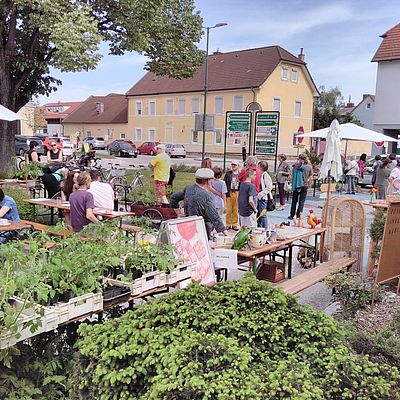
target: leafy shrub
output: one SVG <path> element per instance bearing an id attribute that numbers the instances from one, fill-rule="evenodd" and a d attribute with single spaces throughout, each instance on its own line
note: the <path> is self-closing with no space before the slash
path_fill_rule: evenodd
<path id="1" fill-rule="evenodd" d="M 208 288 L 193 282 L 188 288 L 154 300 L 133 311 L 128 311 L 123 317 L 95 326 L 81 325 L 79 331 L 81 338 L 77 343 L 78 354 L 75 359 L 71 398 L 76 399 L 187 400 L 214 399 L 273 400 L 282 399 L 341 399 L 378 400 L 390 399 L 396 383 L 400 376 L 396 368 L 371 363 L 366 357 L 355 357 L 342 342 L 340 333 L 332 319 L 298 304 L 296 299 L 272 287 L 269 283 L 258 281 L 249 274 L 239 282 L 226 282 Z"/>
<path id="2" fill-rule="evenodd" d="M 374 213 L 374 218 L 371 224 L 369 230 L 370 238 L 377 242 L 381 240 L 382 240 L 386 218 L 386 214 L 384 210 L 382 209 L 376 209 Z"/>
<path id="3" fill-rule="evenodd" d="M 30 162 L 29 164 L 24 163 L 20 170 L 14 176 L 20 179 L 26 179 L 26 177 L 29 179 L 36 179 L 43 175 L 43 168 L 41 164 L 39 163 L 34 162 Z"/>
<path id="4" fill-rule="evenodd" d="M 199 166 L 193 166 L 187 165 L 184 163 L 174 164 L 172 165 L 172 169 L 176 172 L 187 172 L 192 173 L 196 172 L 197 169 L 200 168 L 200 163 L 199 161 Z"/>
<path id="5" fill-rule="evenodd" d="M 326 285 L 334 290 L 333 298 L 340 303 L 340 316 L 345 319 L 354 317 L 357 311 L 364 308 L 372 302 L 374 287 L 373 280 L 365 277 L 357 273 L 335 273 L 327 277 L 325 281 Z M 379 291 L 376 287 L 376 300 L 379 301 L 381 296 Z"/>
<path id="6" fill-rule="evenodd" d="M 24 189 L 13 186 L 8 185 L 2 188 L 5 194 L 13 198 L 17 205 L 18 211 L 21 219 L 31 219 L 32 210 L 31 206 L 24 201 L 31 198 L 30 193 Z"/>

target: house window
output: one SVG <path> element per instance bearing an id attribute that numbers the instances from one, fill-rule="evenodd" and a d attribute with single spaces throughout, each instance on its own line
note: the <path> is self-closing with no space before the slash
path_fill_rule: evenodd
<path id="1" fill-rule="evenodd" d="M 167 101 L 166 99 L 166 114 L 169 115 L 173 115 L 173 101 L 172 99 L 168 99 Z"/>
<path id="2" fill-rule="evenodd" d="M 280 111 L 280 98 L 274 98 L 273 101 L 273 111 Z"/>
<path id="3" fill-rule="evenodd" d="M 142 115 L 142 102 L 140 101 L 136 101 L 135 105 L 136 109 L 136 115 Z"/>
<path id="4" fill-rule="evenodd" d="M 156 115 L 156 102 L 154 100 L 150 100 L 149 103 L 149 110 L 148 114 L 153 116 Z"/>
<path id="5" fill-rule="evenodd" d="M 113 128 L 108 128 L 107 131 L 107 135 L 108 139 L 114 138 L 113 137 Z"/>
<path id="6" fill-rule="evenodd" d="M 298 73 L 297 69 L 292 69 L 291 72 L 291 81 L 295 83 L 299 82 L 298 81 Z"/>
<path id="7" fill-rule="evenodd" d="M 216 97 L 215 100 L 215 114 L 223 114 L 224 112 L 223 101 L 223 97 Z"/>
<path id="8" fill-rule="evenodd" d="M 214 144 L 222 144 L 222 142 L 223 136 L 222 131 L 221 129 L 217 129 L 214 134 Z"/>
<path id="9" fill-rule="evenodd" d="M 126 138 L 126 134 L 124 133 L 120 133 L 120 137 L 121 139 L 125 139 Z"/>
<path id="10" fill-rule="evenodd" d="M 368 110 L 371 109 L 371 103 L 367 103 L 366 105 L 366 109 Z"/>
<path id="11" fill-rule="evenodd" d="M 239 138 L 234 138 L 233 141 L 233 145 L 240 145 L 241 142 Z"/>
<path id="12" fill-rule="evenodd" d="M 135 131 L 135 140 L 138 141 L 142 141 L 142 129 L 140 128 L 136 128 Z"/>
<path id="13" fill-rule="evenodd" d="M 199 132 L 194 130 L 192 130 L 192 143 L 198 143 L 199 141 Z"/>
<path id="14" fill-rule="evenodd" d="M 234 103 L 233 105 L 234 111 L 242 111 L 243 109 L 243 105 L 244 101 L 243 96 L 235 96 L 234 99 Z"/>
<path id="15" fill-rule="evenodd" d="M 148 131 L 148 140 L 151 141 L 155 141 L 156 139 L 156 130 L 154 128 L 150 128 Z"/>
<path id="16" fill-rule="evenodd" d="M 178 115 L 185 115 L 186 101 L 185 99 L 179 99 L 178 102 Z"/>
<path id="17" fill-rule="evenodd" d="M 288 79 L 288 68 L 283 66 L 282 65 L 281 74 L 281 79 L 287 81 Z"/>
<path id="18" fill-rule="evenodd" d="M 193 114 L 201 112 L 200 111 L 200 99 L 199 97 L 196 97 L 192 98 L 192 112 Z"/>
<path id="19" fill-rule="evenodd" d="M 295 104 L 295 117 L 300 118 L 301 116 L 301 107 L 302 105 L 300 101 L 296 101 Z"/>

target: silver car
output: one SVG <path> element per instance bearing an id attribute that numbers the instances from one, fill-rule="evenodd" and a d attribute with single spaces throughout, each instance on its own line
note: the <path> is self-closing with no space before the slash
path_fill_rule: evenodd
<path id="1" fill-rule="evenodd" d="M 184 146 L 180 144 L 172 144 L 170 143 L 165 145 L 165 150 L 168 155 L 172 158 L 175 157 L 179 157 L 186 158 L 186 151 Z"/>
<path id="2" fill-rule="evenodd" d="M 103 150 L 106 149 L 106 145 L 105 141 L 103 137 L 99 137 L 87 136 L 83 141 L 83 143 L 85 143 L 89 144 L 89 148 L 94 150 L 99 149 Z"/>
<path id="3" fill-rule="evenodd" d="M 34 136 L 30 136 L 16 135 L 15 138 L 15 147 L 16 155 L 22 156 L 30 149 L 29 145 L 31 141 L 36 141 L 39 145 L 38 154 L 41 155 L 45 154 L 45 151 L 43 146 L 43 142 L 39 138 Z"/>

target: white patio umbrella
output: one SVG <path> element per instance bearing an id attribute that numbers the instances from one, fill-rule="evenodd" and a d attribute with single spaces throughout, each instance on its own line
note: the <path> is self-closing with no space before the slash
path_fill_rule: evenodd
<path id="1" fill-rule="evenodd" d="M 387 141 L 391 142 L 395 142 L 398 140 L 383 134 L 360 126 L 352 123 L 346 123 L 340 125 L 340 138 L 343 140 L 353 140 L 375 142 L 383 142 Z M 330 127 L 321 129 L 298 135 L 296 137 L 311 138 L 327 138 Z"/>
<path id="2" fill-rule="evenodd" d="M 1 105 L 0 106 L 0 120 L 12 121 L 19 120 L 23 120 L 23 117 L 22 117 L 14 112 L 5 107 Z"/>
<path id="3" fill-rule="evenodd" d="M 320 178 L 333 177 L 336 181 L 342 174 L 342 168 L 340 144 L 340 133 L 341 127 L 336 119 L 332 121 L 332 122 L 328 130 L 328 133 L 326 139 L 326 146 L 324 155 L 321 166 L 320 173 Z"/>

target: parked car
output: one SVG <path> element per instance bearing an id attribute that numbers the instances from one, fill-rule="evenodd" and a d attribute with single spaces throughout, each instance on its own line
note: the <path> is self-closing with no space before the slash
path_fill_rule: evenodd
<path id="1" fill-rule="evenodd" d="M 117 141 L 118 140 L 114 141 L 108 145 L 108 151 L 110 155 L 116 155 L 122 157 L 132 157 L 136 158 L 138 156 L 138 152 L 136 148 L 129 143 L 125 142 Z"/>
<path id="2" fill-rule="evenodd" d="M 373 171 L 374 173 L 373 165 L 375 161 L 374 157 L 367 159 L 365 170 L 364 168 L 363 178 L 359 177 L 358 179 L 358 183 L 361 187 L 372 186 L 372 181 Z M 385 154 L 381 155 L 382 159 L 383 160 L 387 158 L 389 154 Z M 397 160 L 399 160 L 400 159 L 400 155 L 396 156 Z"/>
<path id="3" fill-rule="evenodd" d="M 66 156 L 72 156 L 75 150 L 75 146 L 74 144 L 69 137 L 60 137 L 62 144 L 63 155 Z"/>
<path id="4" fill-rule="evenodd" d="M 29 145 L 32 140 L 34 140 L 39 143 L 39 147 L 38 154 L 41 155 L 45 154 L 45 152 L 42 140 L 35 136 L 30 136 L 16 135 L 15 138 L 15 143 L 16 155 L 24 156 L 23 155 L 30 149 Z"/>
<path id="5" fill-rule="evenodd" d="M 149 155 L 153 156 L 153 155 L 157 154 L 156 147 L 159 143 L 160 142 L 145 142 L 140 146 L 138 148 L 138 153 L 141 154 L 145 155 Z"/>
<path id="6" fill-rule="evenodd" d="M 166 144 L 166 152 L 171 158 L 176 157 L 180 157 L 185 158 L 186 156 L 186 151 L 184 146 L 180 144 L 173 144 L 170 143 Z"/>
<path id="7" fill-rule="evenodd" d="M 99 137 L 87 136 L 83 141 L 84 145 L 85 143 L 89 144 L 89 148 L 94 150 L 99 149 L 103 150 L 106 149 L 106 145 L 103 137 Z"/>
<path id="8" fill-rule="evenodd" d="M 136 150 L 136 146 L 135 144 L 132 140 L 126 139 L 115 139 L 114 142 L 124 142 L 128 143 L 133 146 Z M 110 145 L 111 144 L 107 145 L 107 151 L 109 147 Z"/>

